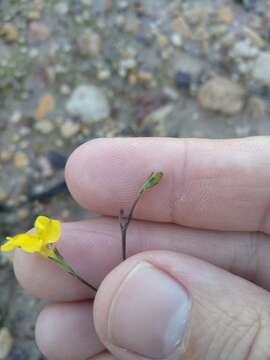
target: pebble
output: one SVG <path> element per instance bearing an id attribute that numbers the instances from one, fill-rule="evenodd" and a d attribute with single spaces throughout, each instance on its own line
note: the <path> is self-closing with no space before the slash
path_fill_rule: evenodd
<path id="1" fill-rule="evenodd" d="M 38 160 L 38 164 L 42 177 L 51 177 L 53 174 L 53 169 L 51 164 L 48 158 L 44 156 L 41 156 Z"/>
<path id="2" fill-rule="evenodd" d="M 86 29 L 81 35 L 78 40 L 78 45 L 80 53 L 82 56 L 91 57 L 95 57 L 99 55 L 101 50 L 101 39 L 99 34 L 90 29 Z"/>
<path id="3" fill-rule="evenodd" d="M 37 119 L 41 119 L 47 116 L 54 108 L 55 104 L 55 100 L 53 96 L 48 94 L 49 95 L 46 95 L 42 96 L 40 100 L 37 108 L 35 112 L 35 116 Z"/>
<path id="4" fill-rule="evenodd" d="M 55 5 L 55 10 L 58 15 L 63 16 L 67 14 L 69 10 L 68 4 L 65 3 L 65 2 L 61 2 Z"/>
<path id="5" fill-rule="evenodd" d="M 41 120 L 43 121 L 38 121 L 35 125 L 35 129 L 41 133 L 43 134 L 47 134 L 51 133 L 54 129 L 54 126 L 52 122 L 48 120 Z"/>
<path id="6" fill-rule="evenodd" d="M 6 200 L 7 196 L 6 192 L 0 188 L 0 203 L 2 203 Z"/>
<path id="7" fill-rule="evenodd" d="M 158 109 L 146 116 L 144 120 L 143 121 L 143 125 L 145 126 L 151 124 L 159 123 L 162 122 L 167 119 L 168 116 L 173 112 L 174 108 L 174 106 L 170 104 L 168 105 L 166 105 Z"/>
<path id="8" fill-rule="evenodd" d="M 243 58 L 250 59 L 255 58 L 259 55 L 259 51 L 256 47 L 252 46 L 249 40 L 247 38 L 246 40 L 240 41 L 235 44 L 231 52 L 231 56 L 234 58 Z"/>
<path id="9" fill-rule="evenodd" d="M 228 5 L 223 5 L 219 10 L 217 16 L 218 20 L 223 22 L 226 23 L 231 23 L 233 22 L 235 18 L 232 8 Z"/>
<path id="10" fill-rule="evenodd" d="M 253 79 L 257 81 L 262 85 L 270 86 L 270 52 L 261 52 L 260 54 L 254 63 L 252 74 Z"/>
<path id="11" fill-rule="evenodd" d="M 205 83 L 200 89 L 198 95 L 198 101 L 201 107 L 207 110 L 220 112 L 229 115 L 233 115 L 239 113 L 243 109 L 245 100 L 245 91 L 241 85 L 229 79 L 218 76 L 216 76 Z"/>
<path id="12" fill-rule="evenodd" d="M 103 91 L 99 88 L 95 86 L 91 85 L 79 85 L 73 92 L 70 97 L 66 104 L 66 109 L 69 114 L 74 116 L 78 116 L 85 122 L 90 123 L 99 121 L 109 117 L 110 113 L 110 106 L 108 101 Z"/>
<path id="13" fill-rule="evenodd" d="M 6 42 L 12 43 L 17 41 L 19 38 L 19 33 L 17 28 L 11 23 L 8 22 L 4 24 L 0 30 L 0 36 L 2 36 Z"/>
<path id="14" fill-rule="evenodd" d="M 0 153 L 0 160 L 4 162 L 6 162 L 10 160 L 11 160 L 11 159 L 13 155 L 13 151 L 12 150 L 4 149 L 6 150 L 2 150 Z"/>
<path id="15" fill-rule="evenodd" d="M 171 42 L 173 46 L 177 47 L 181 47 L 183 43 L 181 35 L 180 35 L 176 33 L 175 33 L 171 35 Z"/>
<path id="16" fill-rule="evenodd" d="M 0 329 L 0 358 L 1 360 L 5 360 L 9 354 L 11 350 L 13 342 L 13 341 L 12 337 L 8 328 L 4 327 Z"/>
<path id="17" fill-rule="evenodd" d="M 60 130 L 61 132 L 62 137 L 65 139 L 69 139 L 74 136 L 79 132 L 80 128 L 80 124 L 73 122 L 69 120 L 67 121 L 65 121 L 63 125 L 62 125 Z"/>
<path id="18" fill-rule="evenodd" d="M 191 74 L 187 72 L 180 71 L 176 73 L 175 80 L 176 86 L 179 88 L 189 88 L 191 84 L 192 80 L 192 78 Z"/>
<path id="19" fill-rule="evenodd" d="M 30 162 L 28 157 L 26 153 L 19 151 L 15 153 L 14 158 L 14 163 L 15 167 L 19 169 L 23 169 L 27 167 L 28 167 Z"/>
<path id="20" fill-rule="evenodd" d="M 33 22 L 30 24 L 29 33 L 29 37 L 31 41 L 36 42 L 36 41 L 39 42 L 45 41 L 49 38 L 50 34 L 50 32 L 48 27 L 46 24 L 39 22 Z"/>

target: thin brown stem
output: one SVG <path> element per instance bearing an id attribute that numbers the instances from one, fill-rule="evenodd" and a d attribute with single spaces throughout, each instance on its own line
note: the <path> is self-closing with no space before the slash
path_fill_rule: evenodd
<path id="1" fill-rule="evenodd" d="M 72 270 L 68 272 L 68 273 L 77 279 L 85 285 L 91 289 L 95 292 L 97 292 L 97 288 L 96 288 L 92 285 L 87 282 Z"/>
<path id="2" fill-rule="evenodd" d="M 97 288 L 90 284 L 77 274 L 64 258 L 58 250 L 57 248 L 54 248 L 54 256 L 49 257 L 49 259 L 56 263 L 58 265 L 66 272 L 72 276 L 77 279 L 85 285 L 94 291 L 97 292 Z"/>
<path id="3" fill-rule="evenodd" d="M 139 201 L 141 196 L 143 193 L 144 192 L 140 191 L 137 196 L 130 210 L 127 218 L 125 223 L 124 213 L 123 209 L 120 210 L 119 219 L 120 226 L 122 239 L 122 256 L 123 260 L 126 260 L 126 253 L 127 253 L 126 249 L 126 245 L 127 241 L 126 240 L 127 236 L 127 232 L 128 228 L 133 216 L 134 211 L 138 202 Z"/>

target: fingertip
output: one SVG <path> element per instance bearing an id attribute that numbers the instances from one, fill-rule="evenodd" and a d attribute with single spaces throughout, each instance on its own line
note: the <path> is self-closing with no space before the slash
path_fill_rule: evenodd
<path id="1" fill-rule="evenodd" d="M 72 359 L 81 360 L 89 358 L 98 354 L 102 351 L 104 351 L 104 347 L 97 338 L 93 323 L 92 304 L 89 302 L 82 302 L 78 303 L 65 303 L 50 305 L 44 308 L 38 317 L 35 330 L 36 342 L 40 350 L 47 358 L 57 360 L 74 360 Z"/>

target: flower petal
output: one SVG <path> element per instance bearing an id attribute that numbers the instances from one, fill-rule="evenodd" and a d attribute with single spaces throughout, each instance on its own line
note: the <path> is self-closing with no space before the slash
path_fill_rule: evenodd
<path id="1" fill-rule="evenodd" d="M 16 238 L 14 238 L 17 244 L 17 246 L 21 247 L 23 250 L 30 253 L 39 252 L 42 245 L 42 242 L 36 235 L 28 233 L 26 234 L 21 234 L 14 237 Z"/>
<path id="2" fill-rule="evenodd" d="M 60 221 L 54 219 L 50 219 L 44 216 L 40 216 L 36 219 L 35 223 L 35 227 L 37 236 L 41 239 L 42 239 L 43 245 L 49 244 L 58 241 L 61 235 L 61 225 Z"/>
<path id="3" fill-rule="evenodd" d="M 5 243 L 0 247 L 1 251 L 7 252 L 10 251 L 14 250 L 16 248 L 16 244 L 14 243 L 13 238 L 9 238 L 11 237 L 7 238 L 7 242 Z"/>

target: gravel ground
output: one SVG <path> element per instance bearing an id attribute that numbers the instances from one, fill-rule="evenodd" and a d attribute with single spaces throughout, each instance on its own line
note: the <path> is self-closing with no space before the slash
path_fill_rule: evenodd
<path id="1" fill-rule="evenodd" d="M 72 150 L 85 141 L 98 137 L 133 136 L 158 136 L 226 138 L 270 134 L 269 114 L 270 110 L 270 1 L 249 0 L 237 1 L 228 0 L 184 1 L 150 0 L 138 1 L 112 0 L 23 0 L 1 0 L 0 5 L 0 173 L 0 237 L 28 229 L 36 215 L 41 213 L 55 216 L 65 221 L 88 215 L 77 208 L 66 189 L 63 173 L 66 159 Z M 43 359 L 33 341 L 34 320 L 42 304 L 24 293 L 17 285 L 12 270 L 12 258 L 0 254 L 0 359 Z"/>

